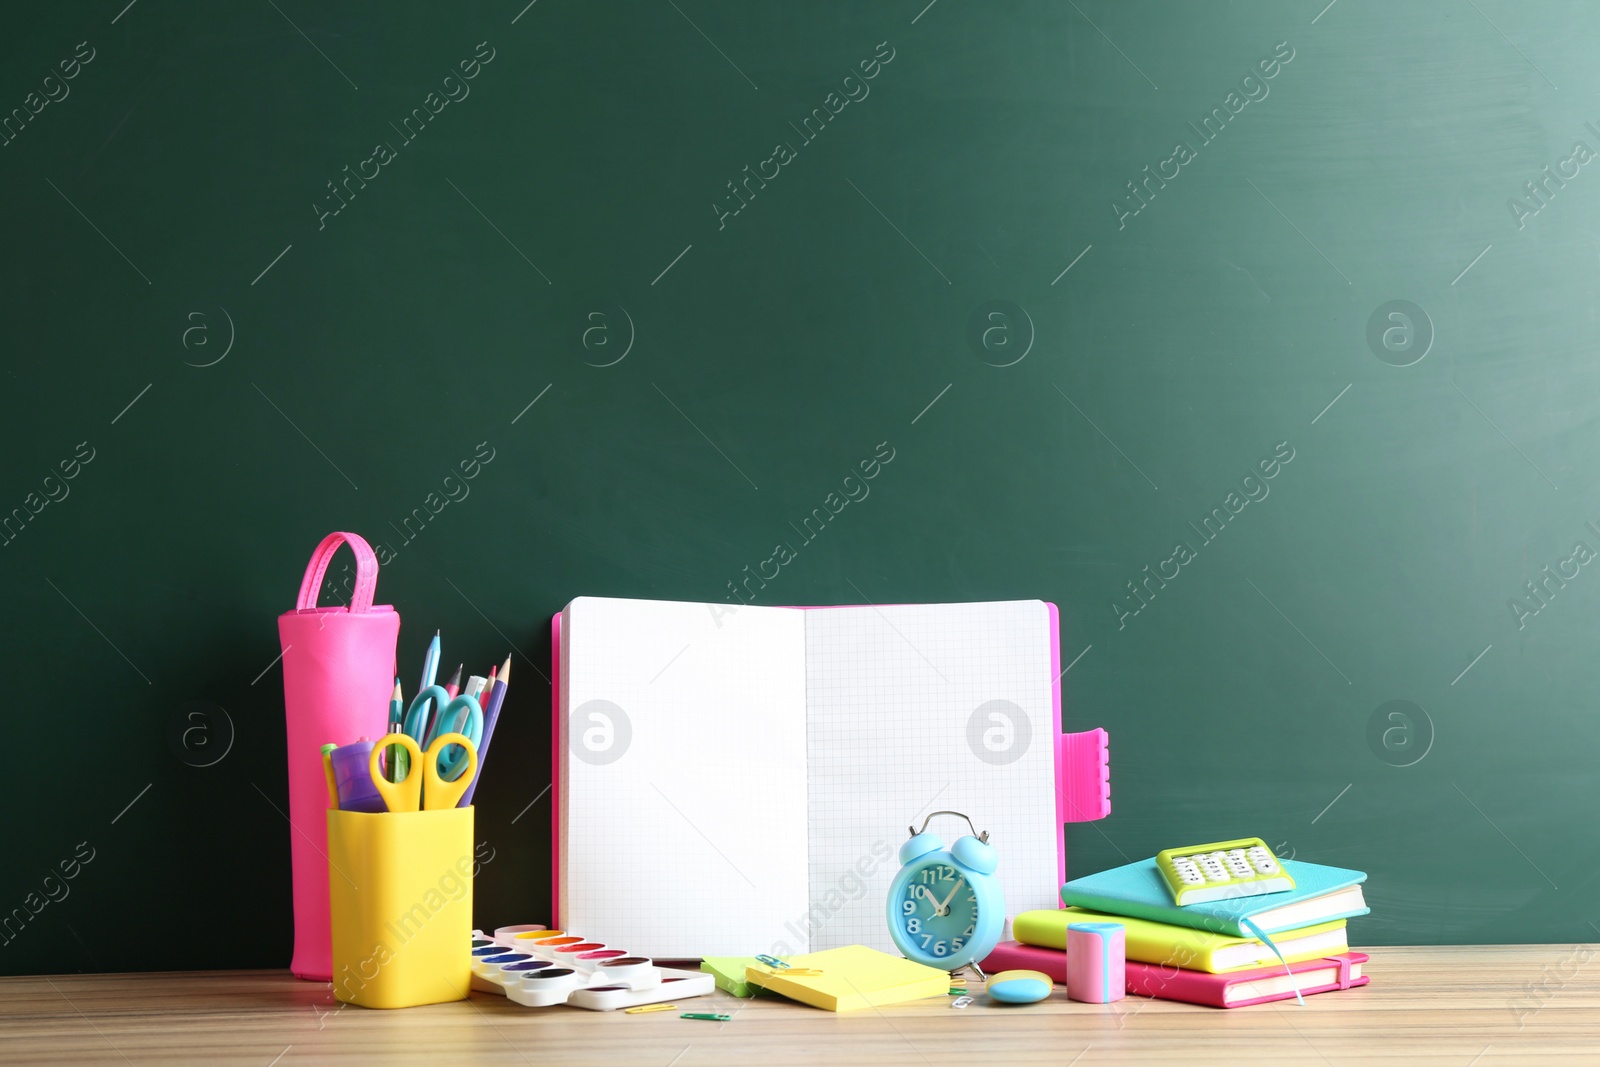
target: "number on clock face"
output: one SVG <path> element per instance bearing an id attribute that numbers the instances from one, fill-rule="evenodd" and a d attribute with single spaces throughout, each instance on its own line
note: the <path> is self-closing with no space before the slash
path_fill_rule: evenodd
<path id="1" fill-rule="evenodd" d="M 905 898 L 900 902 L 901 918 L 905 930 L 924 951 L 936 957 L 943 957 L 959 951 L 973 934 L 976 921 L 976 895 L 961 872 L 949 864 L 932 864 L 916 873 L 907 885 Z"/>

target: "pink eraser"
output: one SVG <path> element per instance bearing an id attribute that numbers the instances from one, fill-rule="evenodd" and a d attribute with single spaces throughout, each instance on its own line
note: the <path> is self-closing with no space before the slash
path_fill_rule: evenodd
<path id="1" fill-rule="evenodd" d="M 1119 923 L 1083 922 L 1069 924 L 1067 929 L 1066 954 L 1067 993 L 1070 999 L 1088 1003 L 1108 1003 L 1122 999 L 1126 993 L 1125 962 L 1125 927 Z"/>

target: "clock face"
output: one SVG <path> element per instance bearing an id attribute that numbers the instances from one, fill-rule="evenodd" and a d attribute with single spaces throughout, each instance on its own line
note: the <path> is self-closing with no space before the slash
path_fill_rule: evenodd
<path id="1" fill-rule="evenodd" d="M 935 861 L 914 869 L 895 903 L 896 917 L 904 939 L 921 950 L 925 956 L 937 959 L 958 955 L 974 934 L 979 917 L 976 893 L 967 880 L 966 873 L 947 863 Z"/>

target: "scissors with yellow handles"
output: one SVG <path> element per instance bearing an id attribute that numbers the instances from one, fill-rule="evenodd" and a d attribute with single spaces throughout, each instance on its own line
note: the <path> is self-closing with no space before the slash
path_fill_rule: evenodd
<path id="1" fill-rule="evenodd" d="M 444 734 L 435 739 L 424 754 L 413 738 L 403 733 L 387 734 L 374 748 L 369 760 L 369 772 L 390 813 L 440 810 L 456 807 L 473 779 L 478 763 L 476 744 L 460 732 Z M 380 764 L 380 754 L 394 744 L 405 749 L 410 757 L 406 775 L 398 782 L 388 781 Z M 440 776 L 439 763 L 447 748 L 458 745 L 465 756 L 465 770 L 453 782 Z"/>
<path id="2" fill-rule="evenodd" d="M 430 685 L 419 692 L 410 705 L 403 722 L 403 731 L 420 745 L 431 748 L 435 740 L 446 733 L 455 730 L 466 736 L 475 745 L 481 742 L 484 718 L 481 706 L 475 698 L 464 694 L 451 698 L 442 686 Z M 445 774 L 452 781 L 460 777 L 459 771 L 464 762 L 462 751 L 457 748 L 448 754 Z"/>

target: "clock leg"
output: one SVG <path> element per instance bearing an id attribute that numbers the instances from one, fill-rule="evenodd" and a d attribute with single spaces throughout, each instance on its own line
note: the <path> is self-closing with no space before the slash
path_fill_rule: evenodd
<path id="1" fill-rule="evenodd" d="M 978 963 L 974 962 L 968 965 L 976 974 L 980 981 L 987 982 L 987 977 L 981 968 Z"/>

